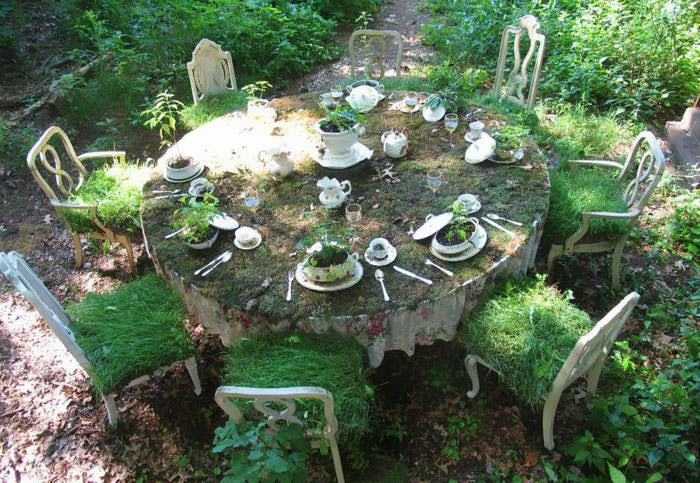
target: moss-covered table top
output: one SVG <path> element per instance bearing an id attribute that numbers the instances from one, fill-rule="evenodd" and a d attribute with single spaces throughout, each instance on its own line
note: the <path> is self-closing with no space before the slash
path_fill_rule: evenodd
<path id="1" fill-rule="evenodd" d="M 150 190 L 183 186 L 153 179 L 144 189 L 143 229 L 149 251 L 159 269 L 187 294 L 189 305 L 205 325 L 221 335 L 224 341 L 250 328 L 301 326 L 311 320 L 348 316 L 377 321 L 396 311 L 416 309 L 423 302 L 436 301 L 486 274 L 537 236 L 532 224 L 546 215 L 549 190 L 547 173 L 536 146 L 527 135 L 521 138 L 527 154 L 516 166 L 532 165 L 530 170 L 487 162 L 476 165 L 465 164 L 463 157 L 467 145 L 463 138 L 468 126 L 463 115 L 454 137 L 457 146 L 451 149 L 443 125 L 426 123 L 419 112 L 411 115 L 390 108 L 402 95 L 396 91 L 367 115 L 366 130 L 360 141 L 374 151 L 373 158 L 347 170 L 328 170 L 315 163 L 309 156 L 322 145 L 313 125 L 323 116 L 314 93 L 272 100 L 279 117 L 271 135 L 285 137 L 296 163 L 295 171 L 281 182 L 259 173 L 256 151 L 264 147 L 269 130 L 252 126 L 243 113 L 234 113 L 215 120 L 186 135 L 163 156 L 190 155 L 202 160 L 209 168 L 205 175 L 216 184 L 214 193 L 221 201 L 222 209 L 246 226 L 257 220 L 263 239 L 261 247 L 249 252 L 234 248 L 232 232 L 222 232 L 212 249 L 196 252 L 177 239 L 165 240 L 177 199 L 153 200 Z M 523 228 L 507 225 L 518 235 L 513 239 L 483 223 L 490 237 L 486 247 L 474 258 L 458 263 L 437 262 L 456 273 L 451 279 L 423 263 L 426 256 L 430 256 L 428 241 L 416 243 L 408 233 L 411 225 L 418 229 L 428 213 L 441 214 L 461 193 L 477 194 L 483 206 L 477 217 L 492 212 L 524 223 Z M 350 289 L 332 293 L 315 293 L 294 283 L 292 301 L 286 303 L 287 273 L 306 257 L 302 242 L 314 237 L 315 230 L 326 223 L 344 232 L 353 250 L 359 254 L 366 272 L 362 280 Z M 373 276 L 375 268 L 362 260 L 370 239 L 384 236 L 399 250 L 395 264 L 436 282 L 430 286 L 396 273 L 391 267 L 384 267 L 386 288 L 393 301 L 384 303 L 380 286 Z M 354 226 L 345 221 L 343 210 L 321 209 L 316 181 L 324 175 L 352 181 L 350 201 L 362 205 L 363 220 Z M 384 157 L 379 136 L 390 128 L 408 128 L 409 147 L 407 156 L 397 161 Z M 234 250 L 234 257 L 203 280 L 192 272 L 226 249 Z M 256 215 L 246 212 L 240 195 L 253 184 L 264 194 Z M 486 123 L 487 133 L 502 130 L 508 121 L 498 114 L 482 109 L 475 114 Z M 442 169 L 445 183 L 435 195 L 427 189 L 426 170 Z M 230 330 L 222 327 L 225 318 L 231 325 Z M 386 330 L 375 326 L 374 332 Z"/>

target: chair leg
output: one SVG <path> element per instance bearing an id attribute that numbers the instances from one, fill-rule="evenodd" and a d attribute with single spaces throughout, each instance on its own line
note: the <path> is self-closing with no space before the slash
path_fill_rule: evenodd
<path id="1" fill-rule="evenodd" d="M 102 396 L 106 406 L 108 416 L 108 420 L 111 427 L 116 427 L 118 422 L 118 412 L 115 401 L 115 393 L 110 393 L 110 394 Z"/>
<path id="2" fill-rule="evenodd" d="M 547 262 L 547 271 L 550 276 L 553 272 L 554 266 L 556 262 L 563 254 L 563 245 L 552 245 L 548 253 Z"/>
<path id="3" fill-rule="evenodd" d="M 186 359 L 184 363 L 193 383 L 194 387 L 194 391 L 196 395 L 200 395 L 202 391 L 201 385 L 198 373 L 197 365 L 195 357 L 191 357 Z"/>
<path id="4" fill-rule="evenodd" d="M 624 237 L 619 241 L 617 242 L 614 248 L 612 260 L 612 289 L 620 289 L 620 282 L 621 260 L 622 254 L 626 241 L 626 237 Z"/>
<path id="5" fill-rule="evenodd" d="M 597 390 L 597 387 L 602 369 L 605 362 L 605 354 L 601 354 L 599 358 L 591 367 L 588 371 L 586 376 L 587 382 L 587 390 L 589 394 L 595 394 Z"/>
<path id="6" fill-rule="evenodd" d="M 84 259 L 82 247 L 80 237 L 78 234 L 71 232 L 72 241 L 76 256 L 75 263 L 75 267 L 76 269 L 80 268 L 83 264 Z"/>
<path id="7" fill-rule="evenodd" d="M 344 476 L 338 446 L 335 437 L 327 439 L 331 448 L 331 452 L 333 458 L 337 481 L 339 483 L 344 483 Z"/>
<path id="8" fill-rule="evenodd" d="M 553 428 L 555 415 L 561 395 L 561 392 L 551 391 L 547 398 L 543 410 L 543 435 L 544 445 L 547 450 L 552 450 L 554 446 Z"/>
<path id="9" fill-rule="evenodd" d="M 472 354 L 468 354 L 465 358 L 464 362 L 467 373 L 471 380 L 472 384 L 472 389 L 466 393 L 469 398 L 474 398 L 478 394 L 480 387 L 477 369 L 476 365 L 478 361 L 478 357 Z"/>
<path id="10" fill-rule="evenodd" d="M 127 256 L 128 261 L 131 272 L 135 272 L 136 269 L 134 260 L 132 244 L 130 238 L 124 235 L 119 235 L 115 237 L 119 243 L 123 245 L 126 250 Z"/>

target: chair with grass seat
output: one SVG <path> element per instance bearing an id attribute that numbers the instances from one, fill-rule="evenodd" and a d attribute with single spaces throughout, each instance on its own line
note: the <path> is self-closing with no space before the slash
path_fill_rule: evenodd
<path id="1" fill-rule="evenodd" d="M 182 362 L 190 375 L 197 395 L 202 393 L 196 362 L 194 346 L 182 323 L 183 307 L 179 297 L 167 288 L 165 282 L 155 274 L 149 274 L 104 295 L 88 294 L 82 303 L 68 308 L 72 318 L 63 308 L 17 252 L 0 253 L 0 271 L 42 316 L 52 331 L 90 377 L 94 386 L 101 394 L 106 406 L 110 425 L 117 426 L 118 414 L 115 401 L 115 391 L 140 384 Z"/>
<path id="2" fill-rule="evenodd" d="M 111 151 L 91 152 L 77 155 L 70 140 L 64 131 L 56 126 L 51 126 L 43 133 L 28 153 L 27 158 L 28 168 L 56 211 L 58 216 L 66 225 L 71 235 L 73 245 L 76 255 L 75 267 L 80 268 L 83 263 L 83 254 L 80 235 L 72 226 L 67 218 L 68 213 L 76 213 L 89 219 L 90 230 L 83 234 L 89 238 L 104 240 L 121 244 L 126 250 L 130 270 L 134 272 L 135 268 L 131 239 L 128 232 L 107 227 L 98 216 L 96 205 L 75 203 L 67 201 L 75 193 L 79 190 L 88 176 L 88 172 L 83 164 L 85 160 L 108 158 L 125 162 L 125 151 Z M 57 150 L 52 144 L 56 139 L 60 140 L 72 166 L 63 166 Z M 48 171 L 54 178 L 57 191 L 48 183 L 37 166 L 37 160 L 41 161 L 40 165 Z M 73 171 L 77 178 L 77 183 L 69 171 Z"/>
<path id="3" fill-rule="evenodd" d="M 187 68 L 194 105 L 208 96 L 216 96 L 226 92 L 237 90 L 236 78 L 233 66 L 231 53 L 223 50 L 220 45 L 204 37 L 197 45 L 192 54 L 192 60 L 187 63 Z"/>
<path id="4" fill-rule="evenodd" d="M 349 47 L 351 59 L 351 71 L 353 78 L 358 70 L 358 47 L 362 48 L 362 56 L 367 62 L 363 69 L 364 76 L 373 77 L 375 72 L 378 72 L 380 79 L 384 77 L 388 67 L 394 69 L 396 77 L 401 77 L 401 65 L 403 54 L 403 37 L 399 32 L 391 30 L 356 30 L 351 35 L 349 42 Z M 388 56 L 394 65 L 384 65 Z M 391 52 L 395 46 L 396 51 L 395 55 Z"/>
<path id="5" fill-rule="evenodd" d="M 478 363 L 499 374 L 500 381 L 531 407 L 543 410 L 542 425 L 544 445 L 548 450 L 554 449 L 553 424 L 560 398 L 565 389 L 583 375 L 587 380 L 587 391 L 592 394 L 596 392 L 601 370 L 616 338 L 639 300 L 639 295 L 634 292 L 629 294 L 595 325 L 587 314 L 574 306 L 554 288 L 546 285 L 543 278 L 490 299 L 480 312 L 462 323 L 457 338 L 466 346 L 468 354 L 463 362 L 472 383 L 472 389 L 466 393 L 472 399 L 479 393 Z"/>
<path id="6" fill-rule="evenodd" d="M 229 349 L 223 385 L 216 390 L 215 401 L 236 423 L 241 423 L 245 417 L 252 417 L 258 412 L 267 417 L 267 425 L 273 433 L 279 430 L 278 421 L 301 425 L 316 448 L 324 439 L 331 449 L 337 480 L 343 483 L 344 477 L 337 441 L 351 441 L 368 431 L 369 406 L 372 392 L 364 377 L 364 349 L 353 340 L 347 340 L 339 335 L 324 335 L 304 334 L 288 337 L 279 335 L 263 336 L 239 341 Z"/>
<path id="7" fill-rule="evenodd" d="M 550 208 L 545 229 L 545 239 L 551 243 L 547 259 L 547 269 L 551 274 L 557 260 L 563 255 L 569 256 L 575 253 L 593 253 L 612 251 L 612 286 L 616 289 L 620 287 L 620 274 L 622 253 L 631 229 L 635 224 L 662 176 L 665 168 L 665 157 L 655 136 L 648 130 L 638 135 L 632 144 L 630 152 L 624 164 L 612 161 L 586 160 L 569 161 L 570 172 L 563 167 L 552 175 Z M 598 168 L 606 168 L 613 172 L 602 171 Z M 577 170 L 577 166 L 591 167 Z"/>
<path id="8" fill-rule="evenodd" d="M 529 108 L 533 108 L 542 67 L 545 43 L 545 36 L 539 32 L 540 24 L 537 18 L 531 15 L 520 18 L 518 26 L 507 26 L 503 31 L 497 66 L 496 75 L 493 92 L 496 97 L 503 97 Z M 510 43 L 511 36 L 513 36 L 513 66 L 503 89 L 503 81 L 506 61 L 509 55 Z M 524 33 L 528 36 L 529 46 L 524 58 L 521 57 L 520 44 Z M 532 70 L 532 78 L 530 81 L 529 66 L 537 48 L 535 64 Z M 530 88 L 526 98 L 523 92 L 529 82 Z"/>

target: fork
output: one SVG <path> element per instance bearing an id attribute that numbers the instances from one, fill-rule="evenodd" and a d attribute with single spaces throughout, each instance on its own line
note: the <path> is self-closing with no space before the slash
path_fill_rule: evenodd
<path id="1" fill-rule="evenodd" d="M 291 301 L 291 295 L 292 281 L 294 280 L 295 276 L 295 271 L 293 270 L 289 270 L 288 273 L 288 289 L 287 293 L 286 298 L 287 301 Z"/>

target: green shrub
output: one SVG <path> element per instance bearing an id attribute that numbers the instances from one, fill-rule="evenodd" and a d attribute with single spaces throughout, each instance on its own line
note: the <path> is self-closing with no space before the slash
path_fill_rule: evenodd
<path id="1" fill-rule="evenodd" d="M 276 387 L 313 386 L 322 387 L 332 393 L 335 406 L 335 414 L 339 424 L 339 438 L 349 442 L 358 439 L 369 430 L 370 387 L 365 379 L 363 367 L 364 349 L 354 341 L 335 335 L 305 335 L 286 337 L 275 335 L 242 340 L 234 345 L 229 350 L 223 383 L 227 385 L 266 388 Z M 322 426 L 323 414 L 322 405 L 317 401 L 299 401 L 297 415 L 315 430 Z"/>
<path id="2" fill-rule="evenodd" d="M 10 0 L 0 4 L 0 59 L 7 60 L 13 59 L 17 53 L 18 41 L 21 35 L 21 29 L 24 23 L 24 13 L 23 2 L 19 0 Z"/>
<path id="3" fill-rule="evenodd" d="M 107 228 L 114 230 L 133 233 L 140 230 L 140 207 L 143 186 L 148 180 L 153 172 L 153 168 L 138 164 L 116 162 L 110 165 L 102 167 L 92 172 L 80 187 L 68 201 L 74 203 L 96 205 L 98 217 Z M 62 210 L 73 231 L 80 233 L 88 233 L 95 230 L 89 214 L 84 210 Z"/>
<path id="4" fill-rule="evenodd" d="M 152 273 L 119 288 L 111 293 L 102 295 L 88 293 L 82 303 L 69 306 L 67 310 L 75 320 L 71 327 L 77 342 L 94 368 L 93 383 L 101 393 L 107 394 L 122 387 L 135 378 L 194 355 L 194 346 L 182 323 L 184 308 L 180 299 L 157 274 Z"/>
<path id="5" fill-rule="evenodd" d="M 195 104 L 189 105 L 180 112 L 180 117 L 183 124 L 187 129 L 194 129 L 216 118 L 229 113 L 240 110 L 245 109 L 247 101 L 246 93 L 239 91 L 226 93 L 219 96 L 207 98 Z"/>
<path id="6" fill-rule="evenodd" d="M 700 193 L 697 191 L 691 191 L 672 200 L 675 209 L 666 227 L 667 232 L 671 240 L 681 245 L 683 249 L 694 257 L 700 256 Z"/>
<path id="7" fill-rule="evenodd" d="M 582 218 L 580 213 L 591 211 L 604 211 L 622 213 L 627 212 L 627 207 L 622 195 L 622 188 L 618 180 L 612 177 L 613 170 L 604 168 L 579 168 L 575 170 L 571 170 L 565 165 L 551 173 L 550 206 L 543 234 L 543 242 L 546 247 L 552 243 L 562 243 L 580 228 Z M 593 218 L 589 225 L 588 234 L 607 234 L 611 235 L 622 234 L 627 228 L 628 221 L 612 220 L 604 220 Z"/>
<path id="8" fill-rule="evenodd" d="M 479 312 L 462 322 L 456 339 L 467 347 L 468 352 L 478 354 L 495 369 L 500 372 L 502 382 L 532 408 L 542 407 L 544 397 L 549 393 L 552 384 L 564 362 L 580 337 L 592 329 L 593 324 L 588 315 L 575 307 L 569 301 L 573 296 L 569 293 L 562 295 L 553 287 L 547 286 L 543 275 L 536 279 L 514 284 L 508 284 L 501 293 L 492 297 Z"/>
<path id="9" fill-rule="evenodd" d="M 26 125 L 20 126 L 16 123 L 2 119 L 0 119 L 0 167 L 15 171 L 26 167 L 26 157 L 29 150 L 36 141 L 38 137 L 38 133 L 34 125 L 30 123 Z"/>

